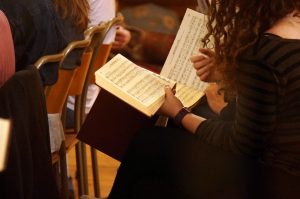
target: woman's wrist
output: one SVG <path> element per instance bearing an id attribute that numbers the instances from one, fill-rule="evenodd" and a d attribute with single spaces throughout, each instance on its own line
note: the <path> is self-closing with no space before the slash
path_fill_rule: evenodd
<path id="1" fill-rule="evenodd" d="M 178 111 L 177 112 L 177 113 L 173 118 L 176 125 L 181 126 L 182 126 L 182 121 L 183 119 L 186 115 L 191 113 L 191 112 L 188 108 L 184 107 L 183 107 Z"/>

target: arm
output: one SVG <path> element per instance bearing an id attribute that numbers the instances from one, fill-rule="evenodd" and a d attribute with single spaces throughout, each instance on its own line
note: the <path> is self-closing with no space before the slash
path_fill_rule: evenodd
<path id="1" fill-rule="evenodd" d="M 224 101 L 224 91 L 220 92 L 219 90 L 219 86 L 216 84 L 210 84 L 206 90 L 205 93 L 207 100 L 208 104 L 211 109 L 212 110 L 219 115 L 220 115 L 220 113 L 227 104 L 229 104 Z"/>
<path id="2" fill-rule="evenodd" d="M 277 117 L 276 113 L 277 107 L 277 85 L 271 70 L 262 63 L 253 61 L 253 62 L 240 64 L 239 71 L 237 75 L 238 95 L 236 105 L 236 115 L 234 121 L 208 120 L 202 123 L 198 128 L 196 133 L 199 138 L 205 142 L 210 144 L 236 153 L 243 154 L 255 157 L 259 155 L 264 148 L 266 143 L 266 137 L 272 135 L 276 126 L 276 121 Z"/>
<path id="3" fill-rule="evenodd" d="M 182 121 L 182 125 L 190 132 L 196 134 L 198 138 L 209 144 L 220 147 L 227 150 L 242 154 L 246 154 L 252 156 L 257 156 L 264 147 L 265 143 L 264 144 L 265 137 L 273 132 L 276 124 L 276 113 L 277 103 L 273 103 L 277 101 L 277 85 L 272 73 L 261 64 L 249 65 L 244 64 L 242 72 L 238 74 L 238 79 L 237 84 L 239 85 L 238 92 L 239 93 L 236 110 L 238 111 L 234 121 L 214 120 L 206 120 L 191 113 L 185 116 Z M 183 106 L 179 100 L 175 97 L 171 90 L 167 88 L 166 91 L 166 100 L 159 111 L 170 117 L 174 118 L 179 111 Z"/>
<path id="4" fill-rule="evenodd" d="M 214 52 L 209 49 L 200 48 L 199 50 L 199 54 L 195 55 L 196 56 L 191 57 L 191 62 L 192 62 L 197 74 L 202 81 L 212 82 L 216 81 L 217 77 L 216 76 L 216 70 L 215 63 Z M 205 94 L 207 99 L 208 104 L 212 111 L 213 111 L 218 114 L 220 114 L 221 110 L 227 105 L 224 100 L 224 93 L 219 94 L 221 93 L 218 92 L 219 88 L 216 84 L 212 84 L 212 85 L 208 87 Z"/>
<path id="5" fill-rule="evenodd" d="M 164 104 L 161 107 L 159 111 L 162 114 L 166 116 L 170 117 L 174 119 L 179 112 L 183 107 L 183 105 L 178 98 L 176 98 L 173 92 L 170 87 L 166 87 L 165 90 L 165 100 Z M 192 113 L 189 113 L 183 118 L 181 122 L 182 126 L 190 132 L 193 133 L 195 133 L 197 129 L 201 122 L 203 122 L 205 119 L 196 115 Z"/>

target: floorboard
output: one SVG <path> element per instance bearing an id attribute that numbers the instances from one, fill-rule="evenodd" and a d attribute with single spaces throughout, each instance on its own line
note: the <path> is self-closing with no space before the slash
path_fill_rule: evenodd
<path id="1" fill-rule="evenodd" d="M 120 162 L 104 154 L 99 151 L 97 151 L 98 163 L 99 171 L 100 187 L 101 197 L 107 197 L 111 189 L 117 170 L 119 166 Z M 77 181 L 76 178 L 76 168 L 75 151 L 75 147 L 68 152 L 68 168 L 69 176 L 72 177 L 72 181 L 75 193 L 75 199 L 78 199 Z M 87 150 L 88 170 L 89 194 L 90 196 L 94 196 L 93 182 L 92 175 L 92 168 L 91 163 L 90 148 L 91 147 L 87 146 Z"/>

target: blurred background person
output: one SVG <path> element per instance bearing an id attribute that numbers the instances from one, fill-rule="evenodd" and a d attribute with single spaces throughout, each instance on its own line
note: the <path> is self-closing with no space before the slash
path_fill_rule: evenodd
<path id="1" fill-rule="evenodd" d="M 8 21 L 4 13 L 0 10 L 0 37 L 2 41 L 0 43 L 0 87 L 14 74 L 15 70 L 15 56 L 13 42 L 10 26 Z"/>
<path id="2" fill-rule="evenodd" d="M 89 5 L 87 1 L 88 0 L 53 0 L 54 7 L 62 21 L 62 29 L 61 31 L 65 40 L 67 44 L 73 41 L 80 40 L 84 40 L 84 31 L 87 29 L 89 21 L 88 15 L 89 13 Z M 67 56 L 62 65 L 63 68 L 69 69 L 80 66 L 81 58 L 83 50 L 75 49 Z"/>
<path id="3" fill-rule="evenodd" d="M 66 42 L 62 32 L 62 21 L 58 16 L 54 8 L 51 0 L 0 0 L 0 8 L 6 15 L 10 24 L 13 37 L 15 51 L 16 65 L 16 71 L 22 70 L 28 65 L 32 64 L 44 55 L 55 54 L 62 50 L 66 46 L 67 42 Z M 58 75 L 58 64 L 49 63 L 41 67 L 39 71 L 44 85 L 50 85 L 56 82 Z"/>

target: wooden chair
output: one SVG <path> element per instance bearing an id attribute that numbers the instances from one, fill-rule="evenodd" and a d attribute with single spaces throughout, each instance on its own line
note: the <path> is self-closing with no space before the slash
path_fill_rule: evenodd
<path id="1" fill-rule="evenodd" d="M 67 167 L 65 158 L 65 151 L 64 142 L 62 142 L 61 145 L 60 149 L 58 151 L 52 152 L 52 163 L 56 168 L 56 179 L 59 179 L 59 176 L 60 176 L 60 180 L 61 189 L 60 193 L 62 198 L 67 198 L 68 195 L 67 190 Z M 60 62 L 64 59 L 64 55 L 61 51 L 61 53 L 53 55 L 49 55 L 41 57 L 34 65 L 38 68 L 43 65 L 50 62 Z M 58 102 L 61 100 L 55 101 L 57 100 L 52 100 L 53 104 L 49 100 L 49 93 L 52 97 L 54 92 L 50 92 L 51 87 L 46 87 L 45 90 L 46 99 L 47 111 L 49 113 L 57 113 L 56 109 L 58 109 L 62 105 Z M 68 86 L 68 82 L 69 80 L 70 82 L 73 77 L 74 70 L 69 70 L 71 71 L 67 71 L 63 72 L 59 71 L 59 76 L 58 83 L 62 81 L 62 80 L 66 80 L 63 82 Z M 60 99 L 64 99 L 58 95 L 57 97 Z M 67 88 L 69 87 L 60 89 L 59 90 L 69 89 Z M 58 169 L 58 164 L 60 164 L 60 168 Z M 55 86 L 54 84 L 54 87 L 58 87 L 57 85 Z M 63 91 L 61 93 L 64 95 Z M 60 175 L 59 174 L 59 169 L 60 171 Z"/>
<path id="2" fill-rule="evenodd" d="M 79 131 L 80 127 L 82 123 L 80 118 L 81 112 L 80 103 L 82 95 L 83 87 L 87 74 L 92 56 L 95 43 L 97 43 L 99 39 L 103 39 L 101 37 L 102 33 L 105 29 L 105 25 L 94 26 L 85 31 L 85 38 L 91 41 L 83 54 L 81 62 L 81 65 L 76 72 L 75 76 L 70 87 L 68 94 L 70 96 L 75 96 L 74 119 L 75 117 L 74 124 L 74 129 L 65 129 L 66 146 L 67 152 L 75 145 L 76 160 L 81 160 L 76 163 L 78 172 L 78 187 L 79 195 L 88 193 L 87 171 L 83 169 L 83 163 L 87 160 L 82 160 L 82 145 L 79 144 L 76 136 Z"/>
<path id="3" fill-rule="evenodd" d="M 89 83 L 94 83 L 95 79 L 94 76 L 94 72 L 102 66 L 106 62 L 110 52 L 111 45 L 106 45 L 102 44 L 104 39 L 108 32 L 114 25 L 119 23 L 123 21 L 123 16 L 119 15 L 107 22 L 101 23 L 100 22 L 99 26 L 104 27 L 100 34 L 96 34 L 90 46 L 90 50 L 92 51 L 89 65 L 87 69 L 83 84 L 78 84 L 79 81 L 74 81 L 74 88 L 71 88 L 69 95 L 75 95 L 75 107 L 74 111 L 75 115 L 75 134 L 79 133 L 80 126 L 83 124 L 85 116 L 85 108 L 87 91 Z M 94 192 L 96 197 L 100 197 L 100 191 L 99 174 L 97 161 L 96 150 L 91 147 L 91 155 L 93 172 Z M 82 194 L 88 194 L 88 190 L 87 166 L 86 149 L 84 143 L 79 143 L 78 149 L 82 150 L 81 156 L 83 161 L 83 167 L 84 175 L 82 176 L 84 179 L 84 186 Z M 88 34 L 94 30 L 90 30 L 85 33 Z M 82 75 L 80 82 L 83 79 L 84 75 Z"/>
<path id="4" fill-rule="evenodd" d="M 68 93 L 73 78 L 74 78 L 77 68 L 69 70 L 65 70 L 60 67 L 59 70 L 59 76 L 57 82 L 53 85 L 45 89 L 45 93 L 47 109 L 48 114 L 59 113 L 60 115 L 63 111 L 63 109 Z M 66 150 L 65 143 L 66 142 L 62 141 L 60 149 L 52 154 L 52 162 L 54 165 L 60 163 L 61 198 L 68 199 L 67 165 L 66 162 Z M 38 68 L 47 63 L 52 62 L 59 62 L 59 66 L 61 66 L 64 60 L 69 53 L 74 49 L 82 48 L 86 48 L 90 44 L 91 40 L 86 39 L 84 40 L 71 42 L 63 51 L 57 54 L 53 55 L 47 55 L 40 58 L 34 65 Z"/>

